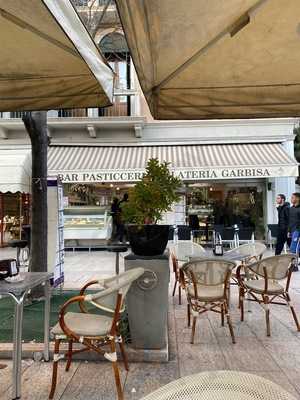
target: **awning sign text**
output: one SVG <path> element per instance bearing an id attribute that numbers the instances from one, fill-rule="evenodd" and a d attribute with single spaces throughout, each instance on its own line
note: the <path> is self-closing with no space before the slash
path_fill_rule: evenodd
<path id="1" fill-rule="evenodd" d="M 174 175 L 185 181 L 195 181 L 219 179 L 232 179 L 255 178 L 267 178 L 273 176 L 277 176 L 277 174 L 269 168 L 234 168 L 232 169 L 228 168 L 220 169 L 183 169 L 173 170 Z M 145 172 L 142 170 L 133 170 L 121 171 L 115 170 L 113 171 L 77 172 L 66 172 L 58 174 L 64 183 L 74 183 L 78 182 L 83 183 L 114 182 L 136 182 L 142 179 Z"/>

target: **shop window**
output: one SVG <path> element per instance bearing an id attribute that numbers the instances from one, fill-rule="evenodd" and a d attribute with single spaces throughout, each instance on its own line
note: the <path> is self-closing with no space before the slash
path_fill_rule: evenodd
<path id="1" fill-rule="evenodd" d="M 111 107 L 103 108 L 99 109 L 99 116 L 130 116 L 131 112 L 130 103 L 131 105 L 130 96 L 123 95 L 122 96 L 122 91 L 126 92 L 126 90 L 131 89 L 131 62 L 129 50 L 125 38 L 122 34 L 115 32 L 106 35 L 99 44 L 101 51 L 116 75 L 115 80 L 115 88 L 121 95 L 116 95 L 113 102 L 115 104 Z"/>
<path id="2" fill-rule="evenodd" d="M 88 115 L 88 109 L 86 108 L 83 108 L 79 109 L 62 109 L 58 110 L 58 117 L 68 118 L 71 117 L 69 118 L 75 117 L 73 118 L 80 117 L 87 117 Z"/>
<path id="3" fill-rule="evenodd" d="M 22 118 L 25 114 L 25 112 L 23 111 L 16 111 L 14 112 L 10 112 L 10 118 Z"/>
<path id="4" fill-rule="evenodd" d="M 195 225 L 199 222 L 199 226 L 205 227 L 213 229 L 214 225 L 229 227 L 237 225 L 241 228 L 252 228 L 255 232 L 256 239 L 262 239 L 264 235 L 263 196 L 263 189 L 255 186 L 251 187 L 236 187 L 224 185 L 215 185 L 206 187 L 190 187 L 187 197 L 187 208 L 188 220 Z"/>
<path id="5" fill-rule="evenodd" d="M 18 193 L 0 193 L 0 245 L 3 246 L 8 242 L 13 239 L 21 239 L 21 229 L 22 225 L 26 225 L 30 223 L 30 197 L 28 194 Z"/>

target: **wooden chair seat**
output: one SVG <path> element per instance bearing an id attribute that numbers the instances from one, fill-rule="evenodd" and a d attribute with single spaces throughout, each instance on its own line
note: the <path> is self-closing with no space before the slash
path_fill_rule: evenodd
<path id="1" fill-rule="evenodd" d="M 272 280 L 268 280 L 268 288 L 269 289 L 265 290 L 265 282 L 262 278 L 257 280 L 253 280 L 245 281 L 244 284 L 245 288 L 246 288 L 253 291 L 254 292 L 259 294 L 264 293 L 269 295 L 283 293 L 284 291 L 284 287 L 277 282 Z"/>
<path id="2" fill-rule="evenodd" d="M 64 318 L 66 324 L 71 331 L 80 336 L 88 337 L 92 337 L 105 336 L 109 334 L 112 324 L 113 318 L 105 316 L 93 314 L 68 312 L 66 313 Z M 51 329 L 51 335 L 56 336 L 63 336 L 64 332 L 61 327 L 60 323 L 58 323 Z"/>
<path id="3" fill-rule="evenodd" d="M 224 285 L 207 286 L 198 284 L 197 287 L 197 298 L 195 295 L 194 285 L 188 285 L 186 289 L 189 295 L 194 298 L 194 297 L 201 302 L 208 302 L 222 299 L 224 296 Z"/>

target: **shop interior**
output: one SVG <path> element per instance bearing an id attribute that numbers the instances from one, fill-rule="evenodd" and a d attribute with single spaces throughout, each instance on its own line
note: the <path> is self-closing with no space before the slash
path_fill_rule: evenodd
<path id="1" fill-rule="evenodd" d="M 188 222 L 191 228 L 195 230 L 203 228 L 212 231 L 215 226 L 231 227 L 236 226 L 240 228 L 248 228 L 253 230 L 255 234 L 255 239 L 263 239 L 264 233 L 263 191 L 263 185 L 255 183 L 251 184 L 223 183 L 215 183 L 209 184 L 201 183 L 191 184 L 187 186 L 186 199 L 186 206 Z"/>
<path id="2" fill-rule="evenodd" d="M 111 206 L 114 198 L 122 199 L 124 195 L 134 185 L 130 184 L 124 184 L 120 185 L 112 183 L 107 183 L 87 184 L 76 183 L 72 184 L 64 184 L 64 235 L 66 247 L 79 246 L 83 246 L 87 245 L 92 241 L 95 246 L 111 239 L 113 231 L 113 226 L 111 214 Z"/>
<path id="3" fill-rule="evenodd" d="M 227 182 L 218 183 L 194 183 L 186 184 L 180 194 L 181 198 L 180 211 L 177 210 L 180 205 L 174 205 L 174 210 L 169 214 L 183 213 L 182 217 L 167 218 L 164 222 L 172 225 L 176 219 L 177 223 L 189 225 L 192 230 L 199 230 L 204 229 L 207 241 L 210 232 L 217 226 L 247 228 L 251 228 L 255 234 L 255 239 L 264 239 L 264 212 L 263 208 L 264 188 L 263 183 L 251 182 L 247 183 Z M 65 208 L 65 239 L 107 240 L 112 231 L 112 221 L 110 216 L 111 204 L 116 196 L 120 201 L 125 193 L 129 193 L 134 184 L 103 183 L 89 184 L 73 183 L 75 184 L 64 184 Z"/>
<path id="4" fill-rule="evenodd" d="M 0 245 L 5 246 L 12 240 L 21 239 L 22 226 L 30 224 L 30 195 L 28 194 L 17 192 L 19 193 L 11 193 L 0 193 Z"/>

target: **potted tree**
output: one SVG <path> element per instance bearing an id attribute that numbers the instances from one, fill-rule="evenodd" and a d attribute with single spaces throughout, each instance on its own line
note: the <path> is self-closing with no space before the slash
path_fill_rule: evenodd
<path id="1" fill-rule="evenodd" d="M 122 206 L 122 215 L 124 220 L 127 224 L 127 231 L 132 250 L 134 254 L 142 256 L 154 256 L 163 254 L 167 244 L 169 235 L 169 225 L 163 225 L 158 223 L 162 218 L 163 213 L 171 210 L 171 205 L 178 200 L 177 192 L 181 185 L 180 179 L 174 176 L 169 170 L 167 162 L 160 163 L 158 159 L 152 158 L 147 162 L 146 172 L 141 181 L 136 184 L 129 194 L 129 200 Z"/>

